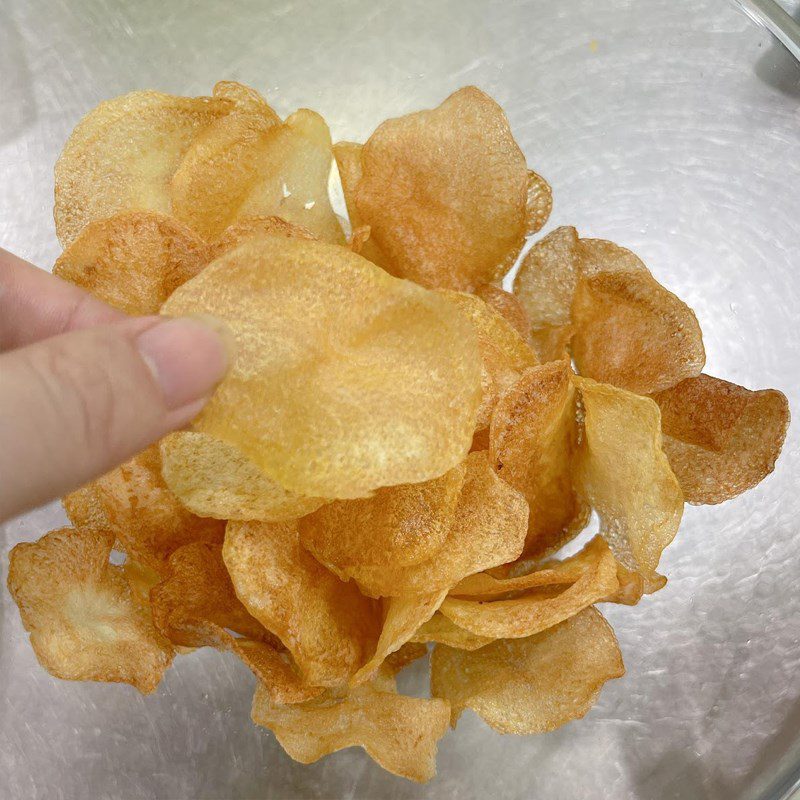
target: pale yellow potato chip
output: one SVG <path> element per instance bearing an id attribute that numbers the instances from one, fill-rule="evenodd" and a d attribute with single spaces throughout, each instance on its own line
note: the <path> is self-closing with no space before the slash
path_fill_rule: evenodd
<path id="1" fill-rule="evenodd" d="M 256 238 L 261 235 L 271 235 L 312 240 L 316 238 L 311 232 L 301 226 L 287 221 L 277 216 L 250 216 L 239 218 L 225 229 L 208 247 L 208 262 L 212 261 L 239 246 L 250 238 Z"/>
<path id="2" fill-rule="evenodd" d="M 232 102 L 237 110 L 260 114 L 275 123 L 280 123 L 280 118 L 277 114 L 269 105 L 265 99 L 257 90 L 235 81 L 218 81 L 213 88 L 212 94 L 214 98 L 225 100 Z"/>
<path id="3" fill-rule="evenodd" d="M 531 235 L 536 233 L 544 227 L 552 210 L 553 201 L 552 188 L 544 178 L 533 171 L 529 170 L 528 175 L 527 198 L 526 204 L 527 220 L 526 234 Z"/>
<path id="4" fill-rule="evenodd" d="M 444 644 L 455 648 L 467 650 L 474 650 L 484 646 L 495 640 L 491 637 L 479 636 L 459 627 L 441 613 L 437 612 L 417 630 L 411 640 L 412 642 L 425 643 L 431 642 Z"/>

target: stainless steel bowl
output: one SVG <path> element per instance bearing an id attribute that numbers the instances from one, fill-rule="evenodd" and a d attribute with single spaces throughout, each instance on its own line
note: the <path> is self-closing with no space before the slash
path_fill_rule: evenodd
<path id="1" fill-rule="evenodd" d="M 731 3 L 715 0 L 518 0 L 503 3 L 431 0 L 318 3 L 293 0 L 228 4 L 185 0 L 72 0 L 3 0 L 0 17 L 0 244 L 45 267 L 59 254 L 51 219 L 53 162 L 77 118 L 101 100 L 141 86 L 186 94 L 204 93 L 220 78 L 240 79 L 265 90 L 281 112 L 308 105 L 325 114 L 336 138 L 362 139 L 385 117 L 434 105 L 456 87 L 474 82 L 499 99 L 531 164 L 552 182 L 556 201 L 550 225 L 575 224 L 584 235 L 606 237 L 636 250 L 658 278 L 695 308 L 705 333 L 709 372 L 754 388 L 778 386 L 796 409 L 800 396 L 800 71 L 791 57 Z M 608 685 L 588 718 L 542 737 L 497 736 L 470 713 L 440 744 L 439 776 L 424 788 L 384 773 L 358 749 L 339 753 L 309 767 L 290 762 L 271 735 L 248 721 L 253 679 L 234 659 L 206 650 L 178 660 L 156 695 L 145 699 L 130 687 L 58 682 L 38 667 L 11 600 L 4 593 L 0 642 L 0 796 L 11 798 L 482 798 L 697 798 L 711 800 L 778 796 L 800 758 L 800 598 L 795 584 L 800 567 L 800 449 L 795 425 L 774 474 L 755 490 L 720 507 L 688 508 L 681 534 L 662 561 L 669 587 L 636 608 L 607 608 L 625 654 L 628 676 Z M 51 504 L 3 527 L 5 548 L 62 523 L 62 512 Z M 410 688 L 424 689 L 421 671 L 404 678 Z"/>

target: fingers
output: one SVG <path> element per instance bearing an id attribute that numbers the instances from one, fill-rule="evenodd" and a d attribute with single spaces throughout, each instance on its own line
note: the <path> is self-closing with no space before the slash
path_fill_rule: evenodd
<path id="1" fill-rule="evenodd" d="M 125 315 L 82 290 L 40 269 L 0 248 L 0 351 L 26 345 L 65 332 L 124 319 Z"/>
<path id="2" fill-rule="evenodd" d="M 210 325 L 195 319 L 148 318 L 128 319 L 118 323 L 67 333 L 0 355 L 0 520 L 67 492 L 114 467 L 166 433 L 189 422 L 197 414 L 226 370 L 227 360 L 223 339 Z"/>

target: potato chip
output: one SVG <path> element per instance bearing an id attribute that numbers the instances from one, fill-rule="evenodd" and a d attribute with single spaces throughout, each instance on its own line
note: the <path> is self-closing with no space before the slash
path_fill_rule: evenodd
<path id="1" fill-rule="evenodd" d="M 167 315 L 209 313 L 225 321 L 236 337 L 238 351 L 230 371 L 193 425 L 195 429 L 236 446 L 268 476 L 289 490 L 312 497 L 345 498 L 364 496 L 381 486 L 424 481 L 441 475 L 463 459 L 471 441 L 480 394 L 480 368 L 475 337 L 466 320 L 441 296 L 395 278 L 343 247 L 271 236 L 252 240 L 212 264 L 173 294 L 162 309 Z"/>
<path id="2" fill-rule="evenodd" d="M 412 642 L 425 643 L 432 642 L 444 644 L 455 648 L 473 651 L 494 641 L 494 637 L 487 637 L 479 636 L 459 627 L 441 613 L 437 612 L 417 630 L 411 640 Z"/>
<path id="3" fill-rule="evenodd" d="M 122 549 L 129 557 L 162 574 L 169 555 L 182 545 L 196 541 L 222 542 L 224 535 L 224 523 L 217 520 L 201 518 L 190 512 L 167 487 L 161 475 L 161 462 L 158 445 L 153 445 L 124 464 L 89 484 L 98 504 L 98 512 L 104 519 L 108 529 L 116 536 L 118 549 Z"/>
<path id="4" fill-rule="evenodd" d="M 481 299 L 504 318 L 520 335 L 525 342 L 529 342 L 531 326 L 527 313 L 519 300 L 515 295 L 492 284 L 483 284 L 475 289 L 475 295 Z"/>
<path id="5" fill-rule="evenodd" d="M 557 624 L 619 590 L 616 560 L 602 538 L 596 537 L 587 547 L 588 552 L 581 564 L 582 570 L 575 576 L 574 563 L 568 563 L 562 575 L 558 575 L 558 566 L 546 571 L 550 574 L 538 585 L 536 572 L 528 576 L 529 587 L 519 596 L 499 600 L 448 598 L 441 604 L 440 612 L 458 626 L 478 635 L 496 638 L 518 638 L 531 636 Z M 507 584 L 524 583 L 521 578 L 508 580 Z M 566 584 L 558 583 L 571 577 L 574 581 Z"/>
<path id="6" fill-rule="evenodd" d="M 491 419 L 489 456 L 495 470 L 504 480 L 524 495 L 530 507 L 525 553 L 531 557 L 542 556 L 557 549 L 579 532 L 586 525 L 588 510 L 579 498 L 573 485 L 572 467 L 578 434 L 575 393 L 571 380 L 572 372 L 568 361 L 558 361 L 526 370 L 521 378 L 500 397 Z"/>
<path id="7" fill-rule="evenodd" d="M 553 203 L 552 188 L 544 178 L 533 171 L 529 170 L 528 175 L 527 198 L 526 203 L 527 221 L 526 234 L 531 235 L 536 233 L 544 227 L 551 213 Z"/>
<path id="8" fill-rule="evenodd" d="M 385 121 L 372 134 L 360 154 L 362 177 L 354 191 L 359 223 L 371 225 L 373 239 L 387 259 L 387 269 L 429 287 L 469 290 L 500 278 L 512 264 L 523 243 L 529 220 L 527 204 L 529 179 L 525 159 L 513 137 L 502 109 L 488 96 L 473 86 L 456 91 L 436 108 Z"/>
<path id="9" fill-rule="evenodd" d="M 486 452 L 473 452 L 466 459 L 466 475 L 451 528 L 440 550 L 423 562 L 407 566 L 353 567 L 345 572 L 356 579 L 363 591 L 372 596 L 391 597 L 412 594 L 426 594 L 450 587 L 466 576 L 515 559 L 521 554 L 527 528 L 528 508 L 523 496 L 499 478 L 491 468 Z"/>
<path id="10" fill-rule="evenodd" d="M 392 680 L 379 683 L 367 684 L 353 689 L 342 698 L 328 694 L 299 706 L 280 706 L 272 702 L 262 685 L 258 685 L 253 701 L 252 718 L 255 723 L 273 731 L 279 743 L 293 759 L 302 763 L 311 763 L 328 754 L 353 746 L 361 746 L 373 760 L 391 773 L 420 782 L 427 781 L 435 775 L 436 744 L 446 731 L 450 712 L 448 704 L 444 700 L 407 697 L 396 693 Z"/>
<path id="11" fill-rule="evenodd" d="M 433 616 L 447 595 L 447 588 L 427 595 L 415 595 L 387 598 L 383 599 L 383 626 L 377 643 L 375 652 L 370 659 L 354 676 L 351 683 L 357 685 L 369 680 L 384 662 L 387 657 L 398 650 L 409 641 L 418 629 Z"/>
<path id="12" fill-rule="evenodd" d="M 532 346 L 540 362 L 544 364 L 554 361 L 571 361 L 570 347 L 574 331 L 573 325 L 562 325 L 558 326 L 545 326 L 532 331 L 531 336 Z"/>
<path id="13" fill-rule="evenodd" d="M 49 533 L 36 542 L 18 544 L 11 551 L 9 558 L 8 588 L 19 608 L 24 627 L 30 634 L 30 641 L 40 663 L 53 676 L 68 680 L 88 680 L 129 683 L 143 693 L 153 693 L 173 659 L 172 648 L 154 628 L 149 612 L 135 600 L 121 568 L 108 563 L 114 536 L 97 530 L 63 528 Z"/>
<path id="14" fill-rule="evenodd" d="M 347 245 L 354 253 L 362 254 L 369 241 L 371 233 L 371 226 L 363 225 L 353 229 L 347 239 Z"/>
<path id="15" fill-rule="evenodd" d="M 79 529 L 87 528 L 114 534 L 111 521 L 106 512 L 96 482 L 91 482 L 63 497 L 62 502 L 65 512 L 72 526 Z"/>
<path id="16" fill-rule="evenodd" d="M 232 108 L 231 102 L 223 99 L 176 97 L 152 91 L 138 91 L 101 103 L 80 121 L 69 138 L 55 166 L 55 223 L 59 241 L 66 248 L 89 222 L 106 218 L 123 211 L 146 210 L 169 214 L 171 210 L 169 186 L 171 178 L 196 136 L 213 122 L 225 116 Z"/>
<path id="17" fill-rule="evenodd" d="M 165 437 L 161 443 L 162 475 L 167 486 L 188 510 L 200 516 L 224 520 L 258 520 L 273 522 L 292 520 L 314 511 L 324 503 L 322 499 L 306 497 L 287 491 L 268 477 L 236 447 L 206 434 L 192 431 L 179 431 Z"/>
<path id="18" fill-rule="evenodd" d="M 402 566 L 420 563 L 439 551 L 446 539 L 452 525 L 465 476 L 465 466 L 461 463 L 438 478 L 417 484 L 403 484 L 379 489 L 369 498 L 331 502 L 298 521 L 301 542 L 319 561 L 338 573 L 347 573 L 348 568 L 362 566 Z"/>
<path id="19" fill-rule="evenodd" d="M 572 720 L 583 717 L 595 702 L 604 683 L 624 675 L 624 666 L 616 639 L 611 628 L 596 609 L 588 608 L 557 626 L 530 637 L 498 641 L 473 652 L 438 645 L 434 648 L 431 664 L 431 691 L 434 696 L 446 699 L 451 705 L 451 725 L 455 724 L 465 708 L 473 709 L 489 726 L 502 733 L 533 734 L 551 731 Z"/>
<path id="20" fill-rule="evenodd" d="M 177 287 L 200 272 L 208 261 L 208 249 L 205 243 L 185 225 L 163 214 L 152 211 L 128 211 L 103 219 L 89 222 L 59 257 L 53 269 L 54 274 L 89 291 L 103 301 L 131 315 L 157 314 L 163 303 Z"/>
<path id="21" fill-rule="evenodd" d="M 397 674 L 410 664 L 419 659 L 427 656 L 428 650 L 427 645 L 416 642 L 410 641 L 402 645 L 395 651 L 387 655 L 379 670 L 393 676 Z"/>
<path id="22" fill-rule="evenodd" d="M 371 235 L 371 226 L 364 224 L 359 213 L 355 200 L 357 187 L 362 175 L 361 160 L 362 144 L 350 142 L 339 142 L 332 147 L 339 174 L 349 219 L 353 232 L 369 230 L 369 235 L 361 244 L 360 249 L 352 248 L 372 262 L 391 271 L 391 266 Z"/>
<path id="23" fill-rule="evenodd" d="M 296 523 L 231 522 L 227 526 L 223 557 L 237 594 L 249 612 L 281 640 L 292 654 L 304 679 L 311 685 L 333 686 L 346 682 L 374 654 L 380 631 L 381 615 L 379 603 L 363 596 L 354 583 L 339 580 L 301 547 Z"/>
<path id="24" fill-rule="evenodd" d="M 212 94 L 214 98 L 230 101 L 234 104 L 235 109 L 239 111 L 259 114 L 274 123 L 280 123 L 280 118 L 258 91 L 243 84 L 233 81 L 220 81 L 215 84 Z"/>
<path id="25" fill-rule="evenodd" d="M 723 502 L 756 485 L 773 470 L 784 440 L 789 420 L 789 410 L 786 398 L 781 392 L 772 389 L 753 391 L 717 378 L 703 374 L 686 380 L 669 389 L 652 396 L 661 409 L 661 424 L 664 437 L 663 447 L 688 502 L 710 504 Z"/>
<path id="26" fill-rule="evenodd" d="M 663 588 L 667 582 L 666 577 L 655 573 L 646 579 L 639 573 L 626 568 L 621 563 L 617 562 L 617 577 L 620 588 L 602 601 L 632 606 L 638 604 L 644 594 L 651 594 Z"/>
<path id="27" fill-rule="evenodd" d="M 651 400 L 612 386 L 601 384 L 586 378 L 575 378 L 584 413 L 583 439 L 576 457 L 576 484 L 588 503 L 598 512 L 601 522 L 601 532 L 609 542 L 616 557 L 624 566 L 649 578 L 657 567 L 662 551 L 673 539 L 678 529 L 683 511 L 683 494 L 662 447 L 659 407 Z"/>
<path id="28" fill-rule="evenodd" d="M 481 377 L 482 399 L 478 412 L 476 426 L 478 430 L 488 427 L 492 412 L 500 395 L 515 382 L 523 370 L 538 363 L 535 354 L 516 330 L 504 317 L 475 295 L 440 289 L 441 294 L 461 311 L 470 322 L 476 332 L 481 359 Z"/>
<path id="29" fill-rule="evenodd" d="M 150 610 L 150 590 L 162 580 L 161 575 L 154 570 L 130 558 L 126 558 L 125 562 L 122 565 L 122 570 L 126 580 L 131 589 L 133 597 Z"/>
<path id="30" fill-rule="evenodd" d="M 235 249 L 244 242 L 251 238 L 256 238 L 262 235 L 271 235 L 312 240 L 316 238 L 311 232 L 299 225 L 287 221 L 277 216 L 254 216 L 239 218 L 224 230 L 220 236 L 208 246 L 208 261 L 212 261 L 230 251 Z"/>
<path id="31" fill-rule="evenodd" d="M 281 122 L 269 115 L 240 108 L 216 122 L 195 139 L 172 179 L 172 206 L 174 215 L 207 239 L 218 237 L 226 227 L 239 218 L 255 216 L 277 216 L 305 228 L 324 241 L 343 243 L 344 237 L 328 198 L 328 183 L 333 157 L 329 130 L 321 116 L 303 108 Z"/>

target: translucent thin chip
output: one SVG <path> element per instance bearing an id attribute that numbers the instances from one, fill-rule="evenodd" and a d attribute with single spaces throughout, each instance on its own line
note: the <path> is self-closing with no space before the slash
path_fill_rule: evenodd
<path id="1" fill-rule="evenodd" d="M 441 604 L 440 612 L 458 626 L 478 635 L 497 639 L 527 637 L 554 626 L 619 590 L 616 560 L 602 538 L 596 537 L 587 547 L 588 551 L 577 574 L 573 563 L 568 563 L 561 576 L 549 574 L 537 587 L 534 572 L 529 580 L 530 584 L 521 595 L 503 599 L 466 599 L 449 597 Z M 507 581 L 509 586 L 524 582 L 518 578 Z M 547 572 L 558 572 L 557 566 Z M 560 577 L 565 583 L 558 583 Z"/>
<path id="2" fill-rule="evenodd" d="M 280 123 L 280 118 L 258 91 L 246 85 L 233 81 L 220 81 L 215 84 L 212 94 L 214 98 L 231 101 L 237 110 L 260 114 L 275 123 Z"/>
<path id="3" fill-rule="evenodd" d="M 216 122 L 196 138 L 172 179 L 172 206 L 174 215 L 207 239 L 213 239 L 238 218 L 257 216 L 278 216 L 308 230 L 322 240 L 343 244 L 344 237 L 328 198 L 328 182 L 333 156 L 329 130 L 321 116 L 304 108 L 292 114 L 282 123 L 273 116 L 240 108 Z"/>
<path id="4" fill-rule="evenodd" d="M 544 178 L 533 171 L 529 170 L 528 175 L 527 198 L 526 206 L 527 218 L 526 234 L 530 235 L 534 234 L 544 227 L 551 213 L 553 203 L 552 188 Z"/>
<path id="5" fill-rule="evenodd" d="M 585 525 L 588 514 L 573 485 L 572 467 L 578 436 L 575 394 L 569 362 L 557 361 L 526 370 L 520 379 L 501 396 L 494 410 L 490 426 L 489 456 L 496 471 L 503 479 L 525 496 L 530 508 L 525 554 L 534 557 L 552 552 L 576 535 Z"/>
<path id="6" fill-rule="evenodd" d="M 528 508 L 523 496 L 499 478 L 491 468 L 486 452 L 472 452 L 466 459 L 466 476 L 459 499 L 453 523 L 442 547 L 427 560 L 409 566 L 353 567 L 346 571 L 348 575 L 355 578 L 364 591 L 372 596 L 391 596 L 432 593 L 452 586 L 466 576 L 515 559 L 521 554 L 527 528 Z"/>
<path id="7" fill-rule="evenodd" d="M 725 501 L 756 485 L 773 470 L 784 440 L 789 420 L 789 410 L 786 398 L 781 392 L 771 389 L 751 391 L 732 383 L 703 374 L 683 381 L 674 387 L 653 396 L 660 408 L 664 450 L 688 502 L 712 504 Z"/>
<path id="8" fill-rule="evenodd" d="M 583 717 L 595 702 L 604 682 L 624 675 L 624 666 L 614 633 L 598 611 L 588 608 L 557 626 L 529 638 L 497 641 L 473 652 L 437 645 L 433 652 L 431 666 L 431 694 L 451 702 L 453 726 L 465 708 L 472 709 L 500 733 L 533 734 L 551 731 L 572 720 Z"/>
<path id="9" fill-rule="evenodd" d="M 105 302 L 131 315 L 155 314 L 170 294 L 180 285 L 200 272 L 208 261 L 207 245 L 188 227 L 166 215 L 152 211 L 128 211 L 103 219 L 89 222 L 59 257 L 53 269 L 54 274 L 89 291 Z"/>
<path id="10" fill-rule="evenodd" d="M 271 235 L 302 239 L 312 240 L 316 238 L 311 232 L 299 225 L 287 221 L 277 216 L 253 216 L 239 218 L 229 226 L 208 247 L 208 261 L 213 260 L 234 249 L 247 240 L 262 235 Z"/>
<path id="11" fill-rule="evenodd" d="M 668 388 L 687 378 L 699 375 L 706 360 L 700 328 L 694 312 L 678 298 L 662 286 L 646 271 L 611 272 L 601 272 L 581 279 L 577 286 L 572 311 L 575 331 L 571 347 L 573 357 L 580 373 L 599 381 L 609 383 L 639 394 L 648 394 Z"/>
<path id="12" fill-rule="evenodd" d="M 626 568 L 640 572 L 646 579 L 653 575 L 663 550 L 672 540 L 677 532 L 683 511 L 683 493 L 662 449 L 661 424 L 658 406 L 651 400 L 612 386 L 597 383 L 589 379 L 575 378 L 584 413 L 583 439 L 576 458 L 576 484 L 588 503 L 598 512 L 601 522 L 601 532 L 608 540 L 616 557 Z"/>
<path id="13" fill-rule="evenodd" d="M 73 527 L 81 529 L 86 528 L 114 534 L 111 523 L 105 510 L 96 482 L 91 482 L 63 497 L 62 502 L 66 514 Z"/>
<path id="14" fill-rule="evenodd" d="M 396 693 L 393 680 L 359 686 L 343 696 L 328 694 L 300 706 L 279 706 L 273 703 L 262 686 L 257 688 L 252 707 L 252 721 L 273 731 L 279 743 L 293 759 L 302 763 L 311 763 L 326 755 L 348 747 L 360 746 L 383 768 L 396 775 L 423 783 L 434 776 L 437 742 L 446 732 L 449 716 L 449 705 L 442 700 L 407 697 Z"/>
<path id="15" fill-rule="evenodd" d="M 167 486 L 187 509 L 197 515 L 222 520 L 259 520 L 273 522 L 292 520 L 314 511 L 326 501 L 321 499 L 302 496 L 286 490 L 269 478 L 236 447 L 206 434 L 189 431 L 180 431 L 165 437 L 161 443 L 162 474 Z"/>
<path id="16" fill-rule="evenodd" d="M 9 556 L 8 588 L 19 608 L 23 624 L 30 635 L 31 644 L 42 666 L 55 677 L 70 680 L 87 680 L 129 683 L 144 693 L 153 692 L 173 659 L 172 648 L 153 626 L 149 611 L 135 599 L 120 567 L 109 564 L 109 557 L 113 544 L 113 536 L 96 530 L 63 528 L 49 533 L 34 543 L 22 543 L 15 546 Z"/>
<path id="17" fill-rule="evenodd" d="M 474 650 L 484 646 L 495 640 L 491 637 L 479 636 L 459 627 L 445 616 L 437 612 L 417 630 L 412 638 L 411 642 L 427 643 L 431 642 L 444 644 L 454 648 L 466 650 Z"/>
<path id="18" fill-rule="evenodd" d="M 362 176 L 355 193 L 360 224 L 370 224 L 373 238 L 386 257 L 391 272 L 427 286 L 464 290 L 497 280 L 512 264 L 523 243 L 528 224 L 528 173 L 524 157 L 513 137 L 503 111 L 491 98 L 473 86 L 456 91 L 436 108 L 385 121 L 374 132 L 361 151 Z"/>
<path id="19" fill-rule="evenodd" d="M 542 364 L 554 361 L 571 361 L 570 348 L 574 330 L 573 326 L 569 325 L 545 326 L 532 331 L 531 336 L 532 346 Z"/>
<path id="20" fill-rule="evenodd" d="M 504 318 L 520 335 L 525 342 L 529 342 L 531 327 L 527 312 L 517 297 L 499 287 L 492 284 L 483 284 L 475 289 L 475 294 Z"/>
<path id="21" fill-rule="evenodd" d="M 230 101 L 222 99 L 176 97 L 152 91 L 138 91 L 101 103 L 78 123 L 67 142 L 55 166 L 55 218 L 57 235 L 63 247 L 67 247 L 90 221 L 106 218 L 123 211 L 148 210 L 169 214 L 171 210 L 169 186 L 171 178 L 196 136 L 208 126 L 228 113 L 232 106 Z"/>
<path id="22" fill-rule="evenodd" d="M 164 314 L 210 313 L 226 322 L 236 338 L 237 352 L 232 368 L 194 424 L 195 429 L 235 445 L 272 479 L 300 495 L 334 498 L 361 497 L 381 486 L 423 481 L 439 476 L 462 460 L 470 445 L 480 393 L 480 366 L 475 338 L 467 320 L 441 296 L 395 278 L 344 247 L 272 236 L 251 240 L 211 264 L 198 277 L 179 288 L 164 306 Z"/>
<path id="23" fill-rule="evenodd" d="M 381 614 L 379 603 L 363 596 L 354 583 L 339 580 L 301 547 L 296 523 L 232 522 L 227 527 L 223 557 L 238 597 L 253 616 L 280 639 L 292 654 L 305 681 L 311 685 L 334 686 L 347 682 L 374 653 L 380 632 Z"/>

